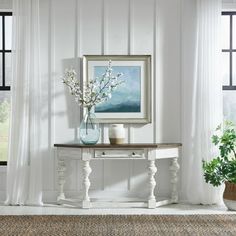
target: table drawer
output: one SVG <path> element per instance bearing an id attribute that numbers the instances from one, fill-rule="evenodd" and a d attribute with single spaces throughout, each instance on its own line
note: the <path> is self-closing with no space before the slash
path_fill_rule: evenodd
<path id="1" fill-rule="evenodd" d="M 119 149 L 111 149 L 113 150 L 108 149 L 98 150 L 100 149 L 95 149 L 94 152 L 94 158 L 114 159 L 144 159 L 145 157 L 145 149 L 126 149 L 121 150 Z"/>
<path id="2" fill-rule="evenodd" d="M 57 153 L 58 158 L 76 159 L 81 159 L 81 153 L 82 155 L 81 149 L 75 148 L 69 148 L 71 149 L 65 148 L 58 148 Z"/>

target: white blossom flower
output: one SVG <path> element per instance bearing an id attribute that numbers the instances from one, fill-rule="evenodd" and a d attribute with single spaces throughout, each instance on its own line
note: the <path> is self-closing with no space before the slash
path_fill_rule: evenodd
<path id="1" fill-rule="evenodd" d="M 82 85 L 82 89 L 79 82 L 76 78 L 76 71 L 73 69 L 66 69 L 63 77 L 62 80 L 69 88 L 71 94 L 75 96 L 75 101 L 81 105 L 88 108 L 89 110 L 94 106 L 98 104 L 106 101 L 112 97 L 112 92 L 125 81 L 120 80 L 120 78 L 123 74 L 122 73 L 118 73 L 115 75 L 112 74 L 113 69 L 112 71 L 111 61 L 109 61 L 108 66 L 105 73 L 104 74 L 103 73 L 101 78 L 97 77 L 93 80 L 91 80 L 87 83 Z"/>

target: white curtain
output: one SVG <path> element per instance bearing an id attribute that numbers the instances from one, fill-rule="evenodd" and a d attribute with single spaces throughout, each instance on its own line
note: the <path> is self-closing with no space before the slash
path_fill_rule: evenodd
<path id="1" fill-rule="evenodd" d="M 41 100 L 40 91 L 41 89 L 39 63 L 39 0 L 13 0 L 13 34 L 12 57 L 12 85 L 11 87 L 12 97 L 10 131 L 9 154 L 7 176 L 7 197 L 6 204 L 19 205 L 23 204 L 42 205 L 41 157 L 40 142 L 41 117 L 40 106 Z"/>
<path id="2" fill-rule="evenodd" d="M 215 188 L 205 183 L 203 175 L 202 164 L 202 160 L 210 160 L 216 155 L 217 150 L 211 142 L 211 137 L 215 129 L 222 121 L 222 87 L 220 69 L 220 53 L 221 55 L 220 42 L 221 6 L 221 0 L 183 0 L 182 9 L 182 71 L 183 75 L 182 86 L 182 117 L 183 121 L 182 126 L 182 141 L 183 145 L 182 162 L 182 196 L 185 201 L 196 204 L 211 204 L 221 202 L 221 197 L 220 188 Z"/>

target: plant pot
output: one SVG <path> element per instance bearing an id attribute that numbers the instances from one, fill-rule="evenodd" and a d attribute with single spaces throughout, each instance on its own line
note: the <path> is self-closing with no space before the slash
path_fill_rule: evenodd
<path id="1" fill-rule="evenodd" d="M 229 210 L 236 210 L 236 184 L 234 183 L 229 182 L 225 182 L 225 189 L 223 195 L 223 199 L 224 203 Z"/>

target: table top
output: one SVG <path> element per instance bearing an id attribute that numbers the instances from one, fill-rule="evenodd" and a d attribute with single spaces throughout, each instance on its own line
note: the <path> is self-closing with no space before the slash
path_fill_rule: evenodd
<path id="1" fill-rule="evenodd" d="M 113 145 L 108 143 L 106 144 L 85 145 L 84 144 L 76 143 L 75 143 L 63 143 L 59 144 L 54 144 L 54 147 L 73 148 L 95 148 L 97 149 L 102 148 L 100 149 L 106 148 L 110 149 L 117 148 L 123 149 L 121 148 L 173 148 L 180 147 L 183 145 L 180 143 L 132 143 L 128 144 L 128 143 Z"/>

